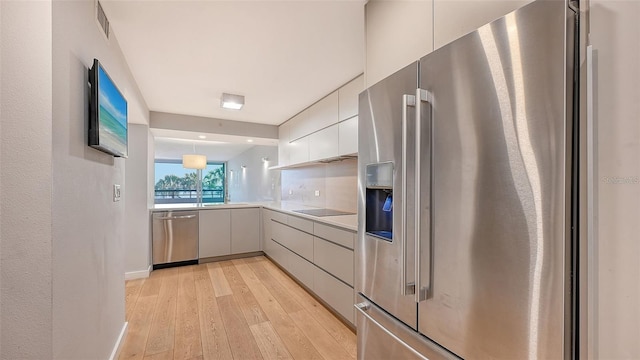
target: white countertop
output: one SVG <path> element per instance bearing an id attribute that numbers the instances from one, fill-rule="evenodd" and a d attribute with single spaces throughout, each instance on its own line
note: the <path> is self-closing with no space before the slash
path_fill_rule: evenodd
<path id="1" fill-rule="evenodd" d="M 357 231 L 357 215 L 323 216 L 325 217 L 313 216 L 292 211 L 294 210 L 300 210 L 317 209 L 313 207 L 296 204 L 284 202 L 270 202 L 232 203 L 225 203 L 205 205 L 198 207 L 197 204 L 157 204 L 150 210 L 151 212 L 164 211 L 195 210 L 210 210 L 221 209 L 250 208 L 263 207 L 268 209 L 285 213 L 299 217 L 309 219 L 318 222 L 324 223 L 353 231 Z"/>

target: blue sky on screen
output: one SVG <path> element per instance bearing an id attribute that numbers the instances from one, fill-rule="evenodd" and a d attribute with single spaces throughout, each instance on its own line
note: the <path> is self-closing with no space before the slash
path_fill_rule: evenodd
<path id="1" fill-rule="evenodd" d="M 99 92 L 100 96 L 99 103 L 121 124 L 126 127 L 127 117 L 126 119 L 127 106 L 127 102 L 120 94 L 114 84 L 110 80 L 100 65 L 98 70 L 99 77 L 98 81 L 99 85 Z"/>

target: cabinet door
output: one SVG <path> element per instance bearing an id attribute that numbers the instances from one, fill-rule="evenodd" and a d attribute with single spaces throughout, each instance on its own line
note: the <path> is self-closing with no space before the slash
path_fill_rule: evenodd
<path id="1" fill-rule="evenodd" d="M 305 133 L 302 135 L 307 135 L 337 123 L 338 121 L 338 92 L 335 91 L 308 108 L 308 117 L 305 121 L 305 125 L 303 128 Z"/>
<path id="2" fill-rule="evenodd" d="M 271 215 L 271 211 L 263 208 L 261 211 L 262 221 L 262 237 L 261 248 L 264 252 L 268 254 L 271 250 L 271 221 L 272 217 Z"/>
<path id="3" fill-rule="evenodd" d="M 314 236 L 314 262 L 315 264 L 351 286 L 353 286 L 354 274 L 354 254 L 353 250 L 347 249 L 330 242 Z"/>
<path id="4" fill-rule="evenodd" d="M 339 128 L 339 155 L 349 155 L 358 153 L 358 117 L 356 116 L 344 121 L 343 121 L 338 124 Z"/>
<path id="5" fill-rule="evenodd" d="M 309 161 L 309 137 L 304 137 L 295 141 L 294 141 L 289 144 L 289 165 L 303 163 Z"/>
<path id="6" fill-rule="evenodd" d="M 339 128 L 338 123 L 334 125 L 314 133 L 309 136 L 309 160 L 311 161 L 329 158 L 338 156 L 339 134 Z"/>
<path id="7" fill-rule="evenodd" d="M 309 132 L 306 127 L 307 127 L 307 122 L 309 111 L 309 109 L 305 109 L 305 110 L 296 115 L 284 124 L 288 124 L 289 128 L 289 136 L 288 141 L 290 142 L 296 140 L 309 134 Z"/>
<path id="8" fill-rule="evenodd" d="M 231 252 L 234 254 L 244 253 L 258 251 L 260 250 L 260 208 L 250 208 L 246 209 L 231 209 Z"/>
<path id="9" fill-rule="evenodd" d="M 434 14 L 434 48 L 437 49 L 494 20 L 532 1 L 533 0 L 494 0 L 490 1 L 482 0 L 461 0 L 457 1 L 445 0 L 434 0 L 433 8 Z"/>
<path id="10" fill-rule="evenodd" d="M 324 271 L 318 267 L 314 267 L 313 289 L 315 293 L 349 321 L 354 324 L 354 290 L 350 287 Z"/>
<path id="11" fill-rule="evenodd" d="M 227 255 L 231 254 L 231 231 L 230 233 L 231 213 L 229 209 L 221 209 L 219 210 L 201 210 L 199 213 L 199 258 L 204 258 Z"/>
<path id="12" fill-rule="evenodd" d="M 348 83 L 338 90 L 339 98 L 338 104 L 339 114 L 338 120 L 342 121 L 357 115 L 358 113 L 358 103 L 359 93 L 364 90 L 364 76 L 362 75 Z"/>
<path id="13" fill-rule="evenodd" d="M 289 165 L 289 155 L 290 123 L 286 122 L 278 127 L 278 133 L 279 138 L 278 147 L 278 166 Z"/>

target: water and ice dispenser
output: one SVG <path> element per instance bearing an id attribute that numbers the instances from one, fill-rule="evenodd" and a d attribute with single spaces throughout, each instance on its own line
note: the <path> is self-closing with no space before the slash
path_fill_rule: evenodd
<path id="1" fill-rule="evenodd" d="M 367 234 L 386 241 L 392 241 L 392 237 L 393 231 L 392 227 L 393 221 L 393 162 L 387 162 L 367 165 L 366 170 L 366 198 L 365 209 L 366 213 L 365 220 L 365 230 Z"/>

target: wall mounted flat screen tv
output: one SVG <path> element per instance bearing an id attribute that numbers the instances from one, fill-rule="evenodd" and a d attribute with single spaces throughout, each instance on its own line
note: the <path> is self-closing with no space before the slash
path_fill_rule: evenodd
<path id="1" fill-rule="evenodd" d="M 94 59 L 93 66 L 89 70 L 90 101 L 89 120 L 89 146 L 93 147 L 116 157 L 127 157 L 128 151 L 127 101 L 97 59 Z"/>

